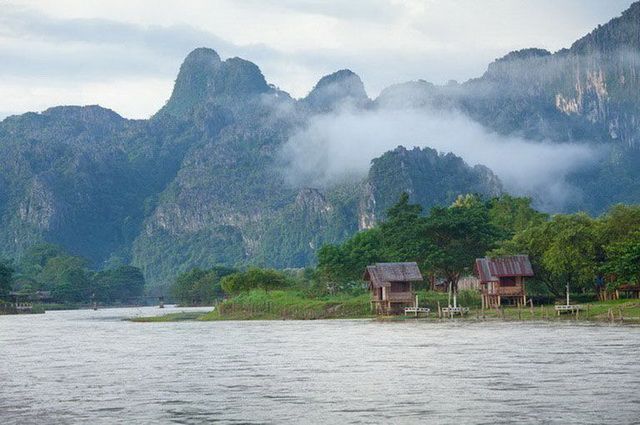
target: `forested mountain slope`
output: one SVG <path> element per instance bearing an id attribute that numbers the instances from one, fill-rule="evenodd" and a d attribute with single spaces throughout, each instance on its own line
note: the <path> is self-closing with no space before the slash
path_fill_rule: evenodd
<path id="1" fill-rule="evenodd" d="M 570 142 L 607 147 L 606 159 L 571 175 L 570 179 L 584 194 L 566 208 L 599 212 L 614 202 L 640 202 L 640 65 L 639 52 L 640 3 L 635 3 L 622 15 L 556 54 L 534 48 L 513 52 L 489 65 L 485 75 L 464 83 L 438 86 L 422 81 L 399 84 L 384 90 L 377 99 L 370 100 L 359 77 L 348 69 L 323 77 L 307 97 L 297 100 L 267 82 L 256 64 L 237 58 L 222 60 L 214 50 L 200 47 L 189 54 L 180 68 L 172 96 L 150 120 L 128 120 L 100 106 L 63 106 L 6 118 L 0 125 L 0 256 L 18 257 L 29 246 L 42 240 L 60 244 L 72 253 L 88 257 L 97 267 L 128 262 L 141 267 L 152 284 L 168 281 L 178 273 L 195 266 L 256 264 L 280 267 L 298 267 L 313 263 L 316 251 L 323 243 L 340 241 L 384 218 L 384 212 L 404 190 L 423 207 L 450 203 L 458 194 L 472 192 L 492 196 L 503 192 L 503 185 L 492 171 L 481 165 L 470 166 L 454 154 L 409 146 L 400 137 L 394 149 L 374 159 L 368 172 L 325 184 L 313 185 L 292 182 L 282 164 L 282 151 L 292 136 L 305 128 L 314 117 L 345 111 L 375 111 L 386 107 L 460 111 L 496 134 L 515 135 L 549 143 Z"/>

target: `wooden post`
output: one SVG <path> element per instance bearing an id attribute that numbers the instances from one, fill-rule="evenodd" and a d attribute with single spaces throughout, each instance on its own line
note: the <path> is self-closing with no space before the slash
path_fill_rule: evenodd
<path id="1" fill-rule="evenodd" d="M 437 303 L 438 317 L 440 320 L 442 317 L 442 313 L 440 303 L 438 299 Z"/>
<path id="2" fill-rule="evenodd" d="M 534 308 L 532 299 L 529 299 L 530 309 L 531 317 L 533 320 L 534 314 Z"/>

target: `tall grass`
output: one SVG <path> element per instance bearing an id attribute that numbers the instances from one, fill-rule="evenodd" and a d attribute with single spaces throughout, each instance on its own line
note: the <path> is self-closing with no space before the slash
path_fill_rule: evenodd
<path id="1" fill-rule="evenodd" d="M 432 311 L 436 311 L 438 302 L 442 308 L 448 306 L 448 294 L 445 292 L 440 292 L 427 290 L 417 291 L 419 305 L 422 307 L 426 307 L 431 308 Z M 470 307 L 480 307 L 482 303 L 480 294 L 478 291 L 470 290 L 463 290 L 458 293 L 457 302 L 459 306 Z"/>
<path id="2" fill-rule="evenodd" d="M 341 295 L 316 298 L 309 298 L 299 291 L 291 290 L 275 290 L 271 291 L 253 290 L 221 302 L 214 311 L 204 316 L 201 320 L 242 319 L 319 319 L 367 317 L 371 315 L 370 311 L 369 294 L 364 294 L 357 296 Z"/>

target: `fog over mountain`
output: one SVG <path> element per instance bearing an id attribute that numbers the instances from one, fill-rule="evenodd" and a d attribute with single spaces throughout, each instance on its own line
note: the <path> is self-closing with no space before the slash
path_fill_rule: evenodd
<path id="1" fill-rule="evenodd" d="M 28 246 L 44 241 L 60 244 L 73 253 L 88 257 L 96 267 L 129 262 L 142 268 L 153 285 L 169 281 L 178 273 L 196 266 L 257 264 L 278 267 L 300 267 L 314 263 L 316 250 L 323 244 L 337 242 L 384 219 L 386 210 L 404 192 L 425 208 L 452 203 L 459 194 L 476 193 L 489 197 L 507 193 L 532 196 L 535 205 L 551 212 L 584 210 L 597 215 L 618 202 L 640 202 L 640 55 L 640 3 L 635 3 L 622 15 L 554 54 L 538 47 L 511 52 L 489 64 L 483 75 L 465 82 L 436 85 L 420 79 L 387 87 L 373 100 L 359 76 L 346 68 L 322 77 L 306 97 L 296 99 L 267 81 L 257 64 L 237 57 L 224 58 L 212 48 L 196 48 L 184 59 L 168 102 L 148 120 L 129 120 L 101 106 L 62 106 L 5 118 L 0 125 L 0 253 L 18 257 Z"/>
<path id="2" fill-rule="evenodd" d="M 424 108 L 416 109 L 390 109 L 382 107 L 362 110 L 345 107 L 337 111 L 312 117 L 304 128 L 294 134 L 282 148 L 282 156 L 287 168 L 287 181 L 294 186 L 328 187 L 345 179 L 362 178 L 368 171 L 371 160 L 401 144 L 408 147 L 430 147 L 442 152 L 453 152 L 471 165 L 479 164 L 488 166 L 503 182 L 505 190 L 512 194 L 533 197 L 538 207 L 551 212 L 563 210 L 570 200 L 577 201 L 582 195 L 579 188 L 567 181 L 567 176 L 604 158 L 607 152 L 604 146 L 594 146 L 572 142 L 556 143 L 546 140 L 539 142 L 513 135 L 505 136 L 489 130 L 458 111 L 441 111 Z"/>

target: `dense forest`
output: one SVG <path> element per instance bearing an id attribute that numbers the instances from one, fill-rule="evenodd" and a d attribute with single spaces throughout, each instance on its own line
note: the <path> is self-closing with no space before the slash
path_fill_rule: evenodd
<path id="1" fill-rule="evenodd" d="M 452 203 L 459 194 L 472 192 L 493 198 L 514 185 L 478 162 L 466 163 L 459 152 L 438 152 L 428 146 L 409 139 L 401 134 L 388 135 L 392 145 L 364 159 L 362 169 L 353 175 L 313 174 L 346 154 L 330 136 L 349 138 L 340 128 L 329 130 L 345 109 L 355 116 L 394 117 L 401 122 L 406 115 L 427 119 L 455 112 L 490 138 L 525 137 L 530 143 L 546 146 L 570 143 L 601 155 L 565 176 L 571 191 L 557 194 L 564 203 L 548 213 L 585 211 L 599 216 L 615 203 L 640 203 L 638 91 L 640 84 L 638 45 L 640 3 L 634 3 L 626 12 L 555 54 L 538 48 L 514 51 L 490 64 L 484 74 L 469 81 L 438 86 L 421 80 L 390 86 L 375 99 L 369 98 L 359 77 L 347 69 L 322 77 L 306 97 L 298 100 L 268 82 L 256 64 L 239 58 L 222 59 L 212 48 L 197 48 L 181 64 L 172 94 L 164 107 L 148 120 L 130 120 L 99 106 L 58 106 L 42 112 L 7 117 L 0 124 L 0 255 L 21 263 L 35 244 L 51 243 L 88 260 L 88 270 L 111 270 L 114 264 L 129 264 L 141 269 L 149 286 L 167 287 L 179 273 L 216 266 L 298 268 L 314 265 L 321 245 L 339 245 L 358 232 L 379 225 L 400 194 L 407 191 L 411 203 L 418 204 L 425 210 Z M 312 151 L 290 156 L 308 140 L 315 140 L 319 147 L 336 146 L 337 152 Z M 539 207 L 551 188 L 544 186 L 520 195 L 532 197 L 532 205 Z M 357 150 L 365 152 L 378 134 L 372 130 Z M 472 138 L 464 141 L 477 151 L 484 149 Z M 450 134 L 438 135 L 447 147 Z M 544 174 L 544 167 L 530 178 Z"/>
<path id="2" fill-rule="evenodd" d="M 140 269 L 127 265 L 117 265 L 98 271 L 92 270 L 87 259 L 69 254 L 61 247 L 51 244 L 38 244 L 29 248 L 18 262 L 6 260 L 0 261 L 0 300 L 10 300 L 10 293 L 31 301 L 59 304 L 69 306 L 96 303 L 112 305 L 117 304 L 138 304 L 144 301 L 145 281 Z"/>
<path id="3" fill-rule="evenodd" d="M 453 285 L 454 291 L 460 278 L 474 273 L 473 265 L 476 258 L 509 254 L 529 254 L 535 275 L 528 283 L 528 295 L 549 298 L 562 298 L 567 283 L 574 293 L 595 295 L 600 289 L 614 290 L 623 283 L 640 284 L 640 206 L 616 205 L 596 219 L 584 213 L 548 215 L 532 209 L 530 199 L 505 195 L 487 199 L 474 195 L 459 196 L 450 206 L 433 208 L 425 213 L 420 205 L 410 203 L 408 194 L 402 194 L 398 202 L 387 211 L 387 219 L 375 227 L 358 233 L 341 244 L 328 244 L 319 249 L 317 268 L 281 271 L 253 268 L 242 271 L 219 268 L 203 271 L 197 269 L 181 275 L 174 284 L 174 294 L 179 302 L 189 305 L 209 304 L 224 298 L 257 290 L 268 291 L 277 289 L 292 291 L 302 298 L 319 299 L 329 296 L 358 297 L 366 292 L 362 276 L 366 266 L 376 262 L 417 261 L 426 279 L 421 288 L 432 289 L 439 282 Z"/>

